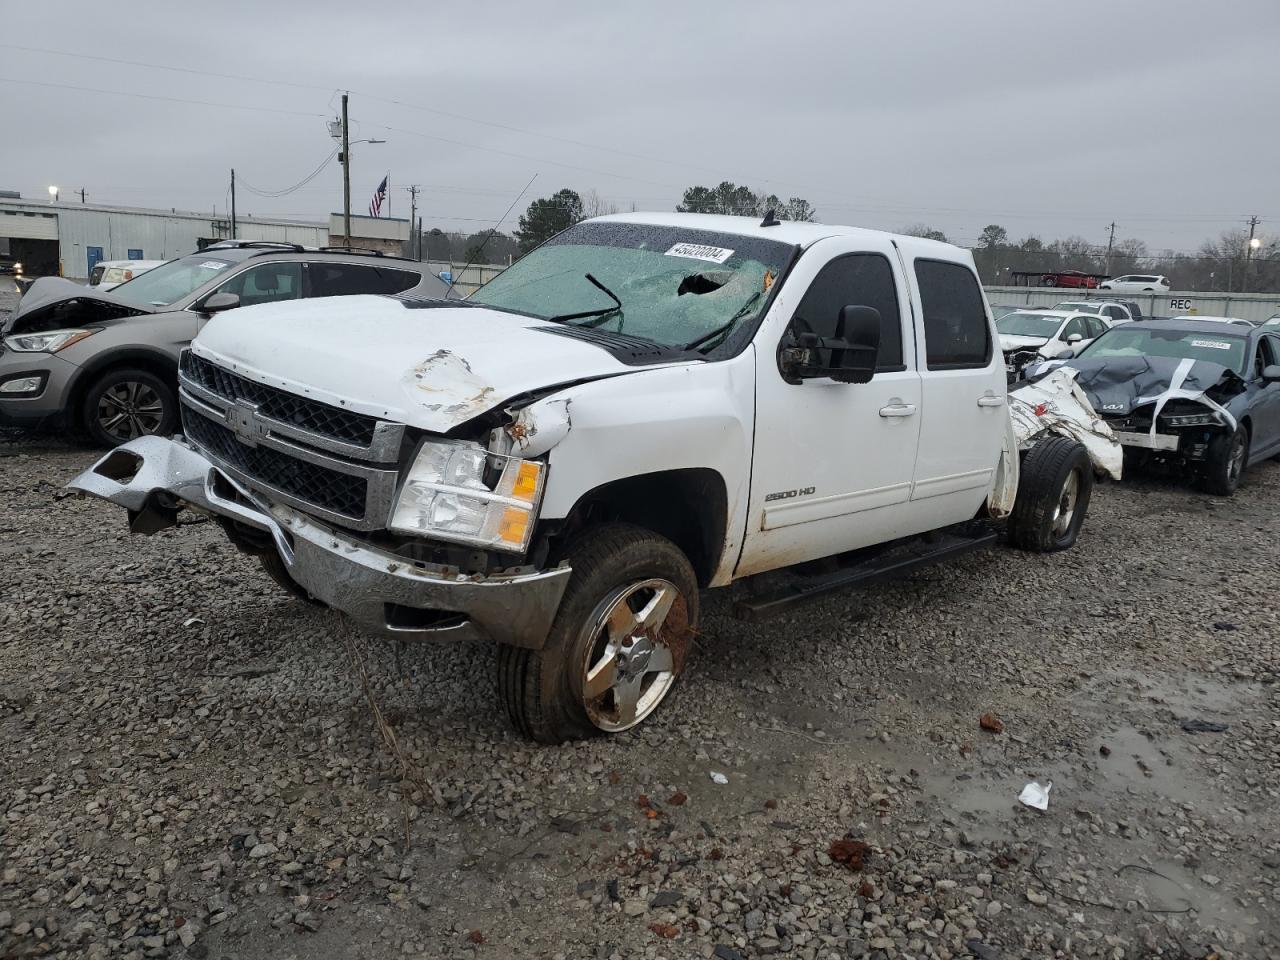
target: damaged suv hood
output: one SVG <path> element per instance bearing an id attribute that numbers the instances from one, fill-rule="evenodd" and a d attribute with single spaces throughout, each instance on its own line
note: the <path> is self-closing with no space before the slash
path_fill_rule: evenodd
<path id="1" fill-rule="evenodd" d="M 480 307 L 414 303 L 374 294 L 287 302 L 242 308 L 214 317 L 192 343 L 192 352 L 249 378 L 365 414 L 444 433 L 518 396 L 554 387 L 638 371 L 590 343 L 540 332 L 539 328 L 559 329 L 559 324 Z"/>
<path id="2" fill-rule="evenodd" d="M 1127 416 L 1137 408 L 1173 394 L 1190 399 L 1205 398 L 1224 403 L 1244 385 L 1239 376 L 1227 367 L 1207 361 L 1153 356 L 1070 359 L 1066 364 L 1077 371 L 1076 382 L 1085 392 L 1095 409 L 1109 416 Z M 1039 376 L 1040 368 L 1033 368 L 1028 374 L 1028 379 Z"/>
<path id="3" fill-rule="evenodd" d="M 43 277 L 35 280 L 23 295 L 6 328 L 0 334 L 32 333 L 121 319 L 155 312 L 154 310 L 127 303 L 111 295 L 60 277 Z"/>

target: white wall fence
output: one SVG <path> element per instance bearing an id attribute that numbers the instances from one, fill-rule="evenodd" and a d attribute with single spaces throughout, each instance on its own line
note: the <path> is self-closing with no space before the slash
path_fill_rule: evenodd
<path id="1" fill-rule="evenodd" d="M 1280 314 L 1280 293 L 1204 293 L 1175 291 L 1165 294 L 1128 294 L 1084 289 L 1011 286 L 985 286 L 988 299 L 993 304 L 1046 308 L 1063 301 L 1106 300 L 1113 299 L 1137 301 L 1145 317 L 1166 317 L 1184 315 L 1227 316 L 1260 322 Z"/>

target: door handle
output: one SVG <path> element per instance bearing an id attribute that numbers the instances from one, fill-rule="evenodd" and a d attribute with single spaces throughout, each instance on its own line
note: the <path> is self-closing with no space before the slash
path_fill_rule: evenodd
<path id="1" fill-rule="evenodd" d="M 878 410 L 881 418 L 898 417 L 906 417 L 914 415 L 916 411 L 916 405 L 898 402 L 892 402 Z"/>
<path id="2" fill-rule="evenodd" d="M 985 395 L 978 398 L 977 405 L 981 407 L 995 407 L 1003 405 L 1005 399 L 1001 396 L 989 395 Z"/>

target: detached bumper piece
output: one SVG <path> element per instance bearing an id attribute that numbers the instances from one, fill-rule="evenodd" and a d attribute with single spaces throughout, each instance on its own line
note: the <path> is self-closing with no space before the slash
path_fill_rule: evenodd
<path id="1" fill-rule="evenodd" d="M 285 505 L 269 503 L 181 441 L 145 436 L 116 448 L 71 482 L 68 487 L 127 508 L 134 532 L 152 533 L 173 525 L 180 508 L 187 505 L 268 533 L 292 577 L 317 599 L 349 616 L 368 632 L 403 639 L 483 639 L 540 649 L 550 629 L 571 572 L 567 566 L 548 571 L 521 571 L 485 576 L 464 574 L 453 568 L 413 561 L 373 547 L 346 532 L 322 525 Z"/>

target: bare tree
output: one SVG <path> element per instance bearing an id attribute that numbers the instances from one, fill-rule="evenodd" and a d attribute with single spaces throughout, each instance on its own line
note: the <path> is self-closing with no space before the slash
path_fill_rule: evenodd
<path id="1" fill-rule="evenodd" d="M 581 196 L 583 218 L 587 219 L 599 216 L 611 215 L 619 212 L 617 205 L 606 201 L 596 190 L 591 189 L 584 192 Z"/>

